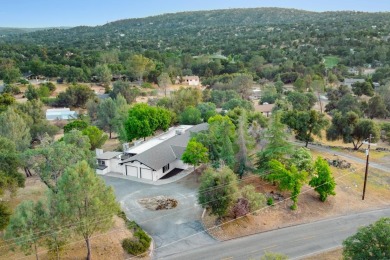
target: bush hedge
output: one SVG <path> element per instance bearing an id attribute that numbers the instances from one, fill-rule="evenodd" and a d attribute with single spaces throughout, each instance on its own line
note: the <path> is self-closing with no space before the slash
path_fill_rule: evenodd
<path id="1" fill-rule="evenodd" d="M 126 221 L 125 222 L 127 226 L 127 228 L 133 232 L 133 238 L 127 238 L 122 241 L 122 246 L 125 251 L 130 254 L 135 255 L 140 255 L 148 251 L 149 248 L 152 240 L 151 238 L 136 222 L 128 220 L 124 212 L 121 212 L 117 215 Z"/>

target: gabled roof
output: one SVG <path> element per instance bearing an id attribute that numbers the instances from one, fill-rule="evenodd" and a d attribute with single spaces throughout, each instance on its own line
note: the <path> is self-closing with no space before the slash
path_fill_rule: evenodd
<path id="1" fill-rule="evenodd" d="M 122 152 L 105 152 L 105 153 L 97 155 L 96 158 L 99 159 L 104 160 L 108 160 L 113 158 L 117 156 L 122 154 Z"/>
<path id="2" fill-rule="evenodd" d="M 207 130 L 208 126 L 207 122 L 192 127 L 186 130 L 184 133 L 176 135 L 158 144 L 147 150 L 133 156 L 123 161 L 121 164 L 137 161 L 145 165 L 154 170 L 159 170 L 164 166 L 176 160 L 176 159 L 180 159 L 185 150 L 188 143 L 191 137 L 191 133 L 201 132 L 199 131 Z"/>

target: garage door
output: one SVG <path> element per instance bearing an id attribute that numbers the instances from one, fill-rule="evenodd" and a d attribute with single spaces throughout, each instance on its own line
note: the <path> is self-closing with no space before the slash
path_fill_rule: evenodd
<path id="1" fill-rule="evenodd" d="M 138 167 L 137 167 L 126 165 L 126 175 L 129 176 L 134 177 L 138 177 Z"/>
<path id="2" fill-rule="evenodd" d="M 152 178 L 152 171 L 151 169 L 141 168 L 140 169 L 141 174 L 140 178 L 151 180 L 152 180 L 153 176 Z"/>

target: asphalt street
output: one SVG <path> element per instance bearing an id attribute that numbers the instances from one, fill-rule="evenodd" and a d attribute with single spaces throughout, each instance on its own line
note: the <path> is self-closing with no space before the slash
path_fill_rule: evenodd
<path id="1" fill-rule="evenodd" d="M 340 246 L 343 240 L 356 232 L 358 227 L 370 224 L 382 217 L 390 217 L 390 208 L 388 209 L 378 210 L 334 218 L 296 226 L 279 229 L 254 235 L 198 248 L 191 250 L 189 249 L 178 254 L 172 254 L 158 259 L 182 259 L 191 260 L 206 259 L 210 260 L 217 259 L 231 260 L 244 259 L 258 259 L 263 255 L 265 251 L 277 252 L 285 254 L 292 259 L 298 259 L 308 255 L 316 253 Z"/>

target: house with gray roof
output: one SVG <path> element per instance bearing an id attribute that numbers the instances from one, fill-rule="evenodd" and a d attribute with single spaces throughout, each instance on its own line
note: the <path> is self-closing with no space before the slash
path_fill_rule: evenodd
<path id="1" fill-rule="evenodd" d="M 97 151 L 97 156 L 98 166 L 96 172 L 100 174 L 114 173 L 132 177 L 156 181 L 164 176 L 174 169 L 187 169 L 188 165 L 181 160 L 183 154 L 191 137 L 191 133 L 195 133 L 208 129 L 208 123 L 203 123 L 195 126 L 187 125 L 182 125 L 178 127 L 171 128 L 166 132 L 156 137 L 144 142 L 135 142 L 134 146 L 128 148 L 128 144 L 124 144 L 124 152 L 108 152 L 102 153 L 102 150 Z"/>
<path id="2" fill-rule="evenodd" d="M 347 87 L 351 88 L 353 84 L 358 82 L 361 83 L 365 82 L 365 79 L 359 79 L 349 78 L 345 78 L 343 84 L 344 85 L 349 86 Z"/>

